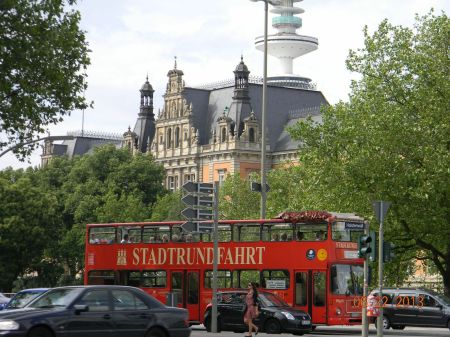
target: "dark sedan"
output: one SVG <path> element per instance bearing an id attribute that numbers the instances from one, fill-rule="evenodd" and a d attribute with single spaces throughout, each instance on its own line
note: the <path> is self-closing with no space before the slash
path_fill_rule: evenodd
<path id="1" fill-rule="evenodd" d="M 290 306 L 283 300 L 277 296 L 269 292 L 261 291 L 258 296 L 260 307 L 260 314 L 254 323 L 258 326 L 260 330 L 270 334 L 277 334 L 283 332 L 288 332 L 299 335 L 312 331 L 311 318 L 308 313 Z M 234 291 L 218 292 L 218 323 L 217 321 L 218 332 L 223 330 L 239 332 L 247 331 L 247 327 L 243 320 L 246 291 L 240 290 Z M 204 324 L 208 332 L 211 331 L 211 324 L 212 306 L 208 304 L 204 317 Z"/>
<path id="2" fill-rule="evenodd" d="M 35 337 L 167 337 L 189 337 L 191 331 L 188 325 L 188 312 L 184 309 L 168 307 L 138 288 L 122 286 L 76 286 L 55 288 L 50 290 L 30 303 L 22 309 L 0 312 L 0 336 Z"/>

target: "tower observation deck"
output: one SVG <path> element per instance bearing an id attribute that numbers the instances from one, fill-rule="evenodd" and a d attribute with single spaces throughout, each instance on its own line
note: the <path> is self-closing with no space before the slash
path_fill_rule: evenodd
<path id="1" fill-rule="evenodd" d="M 296 58 L 318 49 L 318 39 L 314 37 L 296 34 L 296 30 L 302 27 L 302 19 L 294 15 L 304 13 L 303 8 L 294 7 L 294 3 L 303 0 L 281 0 L 281 4 L 270 10 L 273 13 L 280 15 L 272 18 L 272 26 L 277 30 L 277 34 L 268 35 L 267 46 L 267 54 L 278 58 L 280 62 L 282 73 L 278 76 L 268 78 L 268 83 L 278 83 L 286 81 L 289 82 L 289 86 L 295 86 L 295 82 L 300 82 L 304 85 L 312 81 L 307 78 L 298 76 L 293 74 L 293 60 Z M 256 50 L 264 51 L 264 36 L 260 36 L 255 39 Z"/>

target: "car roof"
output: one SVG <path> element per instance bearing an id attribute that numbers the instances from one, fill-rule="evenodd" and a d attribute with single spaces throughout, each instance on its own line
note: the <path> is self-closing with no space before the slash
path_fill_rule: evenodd
<path id="1" fill-rule="evenodd" d="M 24 289 L 16 293 L 34 292 L 44 292 L 52 288 L 27 288 L 29 289 Z"/>
<path id="2" fill-rule="evenodd" d="M 420 288 L 412 288 L 401 287 L 397 288 L 382 288 L 382 292 L 428 292 L 433 294 L 437 294 L 436 292 L 430 289 Z M 379 290 L 377 287 L 376 289 L 374 289 L 370 292 L 378 292 Z"/>

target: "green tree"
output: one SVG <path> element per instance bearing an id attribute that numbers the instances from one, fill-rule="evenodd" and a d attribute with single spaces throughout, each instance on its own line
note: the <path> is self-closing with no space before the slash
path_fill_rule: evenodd
<path id="1" fill-rule="evenodd" d="M 182 210 L 187 207 L 181 200 L 183 192 L 179 191 L 172 192 L 174 193 L 169 192 L 158 197 L 157 201 L 153 205 L 152 209 L 152 213 L 150 221 L 180 221 L 185 219 L 181 214 Z"/>
<path id="2" fill-rule="evenodd" d="M 219 194 L 219 217 L 223 219 L 252 219 L 259 218 L 260 201 L 260 194 L 250 190 L 250 181 L 252 181 L 253 177 L 246 179 L 242 179 L 238 173 L 229 175 L 220 189 Z"/>
<path id="3" fill-rule="evenodd" d="M 84 33 L 79 27 L 80 15 L 78 11 L 72 10 L 65 4 L 72 5 L 75 0 L 2 0 L 0 4 L 0 39 L 1 43 L 0 54 L 0 131 L 2 135 L 0 142 L 0 150 L 5 147 L 29 142 L 45 131 L 45 127 L 62 121 L 65 116 L 75 109 L 82 109 L 86 107 L 84 92 L 86 88 L 86 69 L 89 64 L 88 47 Z M 14 150 L 22 159 L 36 146 L 33 144 L 19 147 Z"/>
<path id="4" fill-rule="evenodd" d="M 350 52 L 347 62 L 348 69 L 360 74 L 360 80 L 352 82 L 349 103 L 342 102 L 324 109 L 322 124 L 316 124 L 311 120 L 289 129 L 293 138 L 302 142 L 301 157 L 302 168 L 305 172 L 306 184 L 314 184 L 311 199 L 323 200 L 319 207 L 344 211 L 351 210 L 372 218 L 371 200 L 391 200 L 393 204 L 386 220 L 386 234 L 388 240 L 394 241 L 401 255 L 432 262 L 443 278 L 446 293 L 450 295 L 450 173 L 448 164 L 450 160 L 450 125 L 449 102 L 450 92 L 448 51 L 450 38 L 449 21 L 444 12 L 437 17 L 432 11 L 424 17 L 417 17 L 414 29 L 391 25 L 388 21 L 383 21 L 371 36 L 366 27 L 364 31 L 365 41 L 364 48 Z"/>

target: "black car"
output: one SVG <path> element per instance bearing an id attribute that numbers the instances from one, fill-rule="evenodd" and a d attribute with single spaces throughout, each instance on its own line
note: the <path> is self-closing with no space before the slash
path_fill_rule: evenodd
<path id="1" fill-rule="evenodd" d="M 431 290 L 416 288 L 383 288 L 381 297 L 378 289 L 373 290 L 368 297 L 368 303 L 367 307 L 368 311 L 378 312 L 376 307 L 383 307 L 383 328 L 403 329 L 407 326 L 432 327 L 448 327 L 450 330 L 450 299 Z M 376 317 L 371 317 L 370 322 L 376 323 Z"/>
<path id="2" fill-rule="evenodd" d="M 188 312 L 184 309 L 168 307 L 138 288 L 122 286 L 74 286 L 55 288 L 50 290 L 21 309 L 0 312 L 0 336 L 35 337 L 130 337 L 189 337 L 191 330 L 188 325 Z"/>
<path id="3" fill-rule="evenodd" d="M 268 333 L 275 334 L 283 332 L 288 332 L 299 335 L 312 331 L 311 318 L 308 313 L 290 306 L 283 300 L 270 292 L 262 291 L 258 293 L 258 299 L 260 307 L 260 313 L 254 322 L 260 330 Z M 235 291 L 218 292 L 218 308 L 217 327 L 218 331 L 229 331 L 242 332 L 248 329 L 243 319 L 245 305 L 245 297 L 247 293 L 244 289 Z M 209 303 L 204 315 L 204 324 L 208 332 L 211 331 L 211 325 L 212 305 Z"/>

